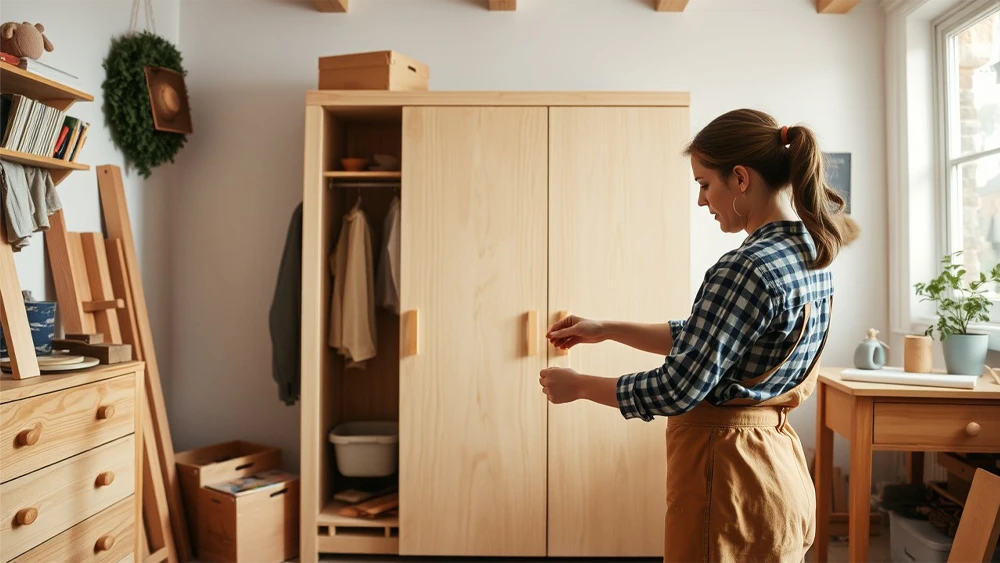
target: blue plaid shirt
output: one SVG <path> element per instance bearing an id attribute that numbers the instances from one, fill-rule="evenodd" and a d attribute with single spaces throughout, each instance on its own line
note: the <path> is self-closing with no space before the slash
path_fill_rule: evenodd
<path id="1" fill-rule="evenodd" d="M 651 420 L 657 415 L 668 416 L 684 413 L 705 399 L 715 406 L 740 397 L 758 401 L 779 395 L 801 382 L 819 349 L 828 326 L 833 285 L 831 274 L 826 270 L 812 271 L 808 266 L 815 254 L 814 244 L 803 223 L 795 220 L 767 223 L 751 234 L 740 247 L 725 254 L 706 274 L 687 320 L 670 321 L 673 345 L 663 364 L 653 370 L 623 375 L 617 382 L 617 397 L 623 417 Z M 784 359 L 799 335 L 804 305 L 807 301 L 813 304 L 808 326 L 797 348 L 786 363 L 769 379 L 749 388 L 740 383 L 774 368 Z"/>

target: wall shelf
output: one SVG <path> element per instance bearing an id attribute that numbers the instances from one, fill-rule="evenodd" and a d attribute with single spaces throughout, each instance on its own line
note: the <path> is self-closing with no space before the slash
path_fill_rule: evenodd
<path id="1" fill-rule="evenodd" d="M 349 179 L 362 180 L 378 180 L 401 179 L 401 171 L 330 171 L 323 174 L 325 178 Z"/>
<path id="2" fill-rule="evenodd" d="M 26 71 L 8 63 L 0 62 L 0 87 L 4 93 L 17 93 L 36 100 L 45 102 L 49 105 L 61 109 L 66 109 L 77 101 L 92 102 L 94 99 L 92 95 L 34 73 Z"/>
<path id="3" fill-rule="evenodd" d="M 89 165 L 38 155 L 0 148 L 0 158 L 10 161 L 29 166 L 34 166 L 51 170 L 70 170 L 83 171 L 91 169 Z"/>

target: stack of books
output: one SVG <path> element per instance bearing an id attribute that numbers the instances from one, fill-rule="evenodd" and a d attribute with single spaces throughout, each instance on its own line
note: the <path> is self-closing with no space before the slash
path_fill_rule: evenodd
<path id="1" fill-rule="evenodd" d="M 35 155 L 49 157 L 71 162 L 75 162 L 89 131 L 90 123 L 68 115 L 64 110 L 59 110 L 19 94 L 3 93 L 0 97 L 0 130 L 2 134 L 0 141 L 0 147 L 10 150 Z"/>

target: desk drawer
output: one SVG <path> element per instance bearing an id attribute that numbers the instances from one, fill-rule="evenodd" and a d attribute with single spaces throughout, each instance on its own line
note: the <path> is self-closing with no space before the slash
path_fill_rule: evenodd
<path id="1" fill-rule="evenodd" d="M 130 496 L 124 500 L 58 535 L 43 544 L 13 560 L 11 563 L 36 563 L 61 561 L 79 563 L 118 563 L 126 559 L 135 550 L 135 496 Z"/>
<path id="2" fill-rule="evenodd" d="M 0 408 L 0 482 L 6 482 L 134 432 L 135 383 L 133 374 L 4 404 Z"/>
<path id="3" fill-rule="evenodd" d="M 135 493 L 135 436 L 131 435 L 95 449 L 0 485 L 0 560 L 6 561 L 27 551 Z"/>
<path id="4" fill-rule="evenodd" d="M 1000 448 L 1000 408 L 996 405 L 975 405 L 920 403 L 876 403 L 874 407 L 874 426 L 873 445 L 879 445 L 916 447 L 926 445 L 927 449 L 952 448 L 958 451 L 976 451 L 980 447 L 984 451 Z"/>

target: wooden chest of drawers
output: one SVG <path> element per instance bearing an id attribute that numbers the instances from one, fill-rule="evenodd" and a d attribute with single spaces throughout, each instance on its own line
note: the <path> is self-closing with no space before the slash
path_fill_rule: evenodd
<path id="1" fill-rule="evenodd" d="M 142 456 L 141 429 L 144 363 L 130 362 L 59 375 L 46 375 L 24 380 L 14 380 L 4 373 L 0 382 L 0 562 L 72 561 L 76 563 L 120 563 L 137 559 L 134 555 L 142 553 L 140 541 Z"/>

